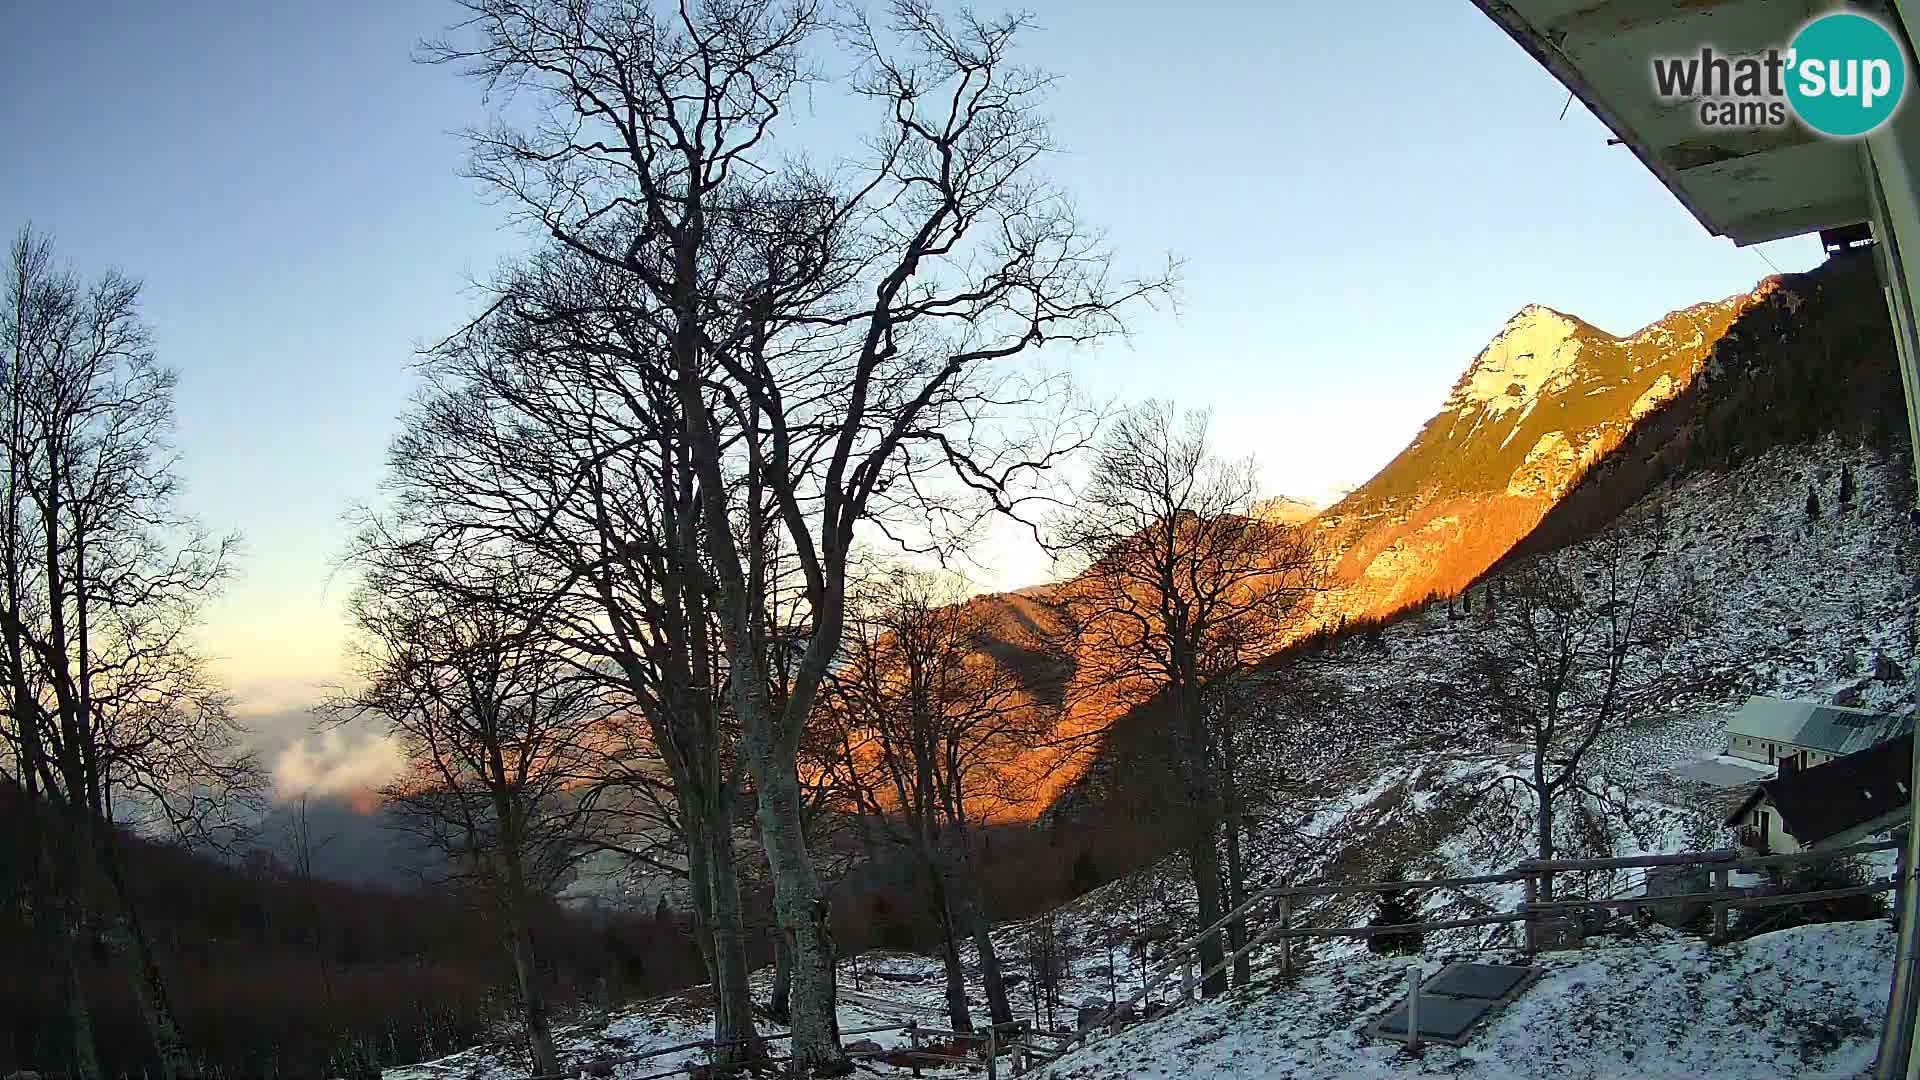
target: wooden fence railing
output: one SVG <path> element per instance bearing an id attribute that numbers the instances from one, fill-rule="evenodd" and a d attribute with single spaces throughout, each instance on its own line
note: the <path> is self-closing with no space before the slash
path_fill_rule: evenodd
<path id="1" fill-rule="evenodd" d="M 1141 989 L 1108 1009 L 1092 1024 L 1071 1036 L 1038 1030 L 1020 1020 L 972 1032 L 955 1032 L 909 1021 L 843 1031 L 842 1036 L 907 1031 L 908 1048 L 855 1053 L 848 1056 L 905 1058 L 917 1077 L 920 1064 L 984 1066 L 988 1080 L 998 1080 L 998 1058 L 1009 1055 L 1014 1075 L 1055 1058 L 1096 1033 L 1114 1031 L 1139 1019 L 1134 1010 L 1177 972 L 1181 978 L 1181 992 L 1174 1007 L 1194 1000 L 1196 989 L 1256 949 L 1278 942 L 1281 974 L 1293 972 L 1292 940 L 1318 938 L 1365 938 L 1385 934 L 1437 931 L 1516 923 L 1529 924 L 1522 947 L 1532 952 L 1537 946 L 1536 928 L 1548 919 L 1586 911 L 1632 911 L 1650 905 L 1705 903 L 1713 913 L 1713 942 L 1726 940 L 1729 910 L 1766 907 L 1869 894 L 1895 889 L 1909 877 L 1904 844 L 1893 840 L 1787 854 L 1747 855 L 1731 850 L 1602 859 L 1527 861 L 1504 873 L 1466 877 L 1358 883 L 1318 883 L 1272 886 L 1253 894 L 1214 923 L 1174 947 L 1143 977 Z M 1517 910 L 1472 917 L 1376 926 L 1309 927 L 1295 924 L 1296 901 L 1318 897 L 1396 892 L 1420 893 L 1517 882 L 1524 883 L 1526 899 Z M 1858 886 L 1799 893 L 1777 893 L 1731 885 L 1731 873 L 1867 854 L 1897 848 L 1902 852 L 1899 873 Z M 1671 895 L 1546 900 L 1558 875 L 1591 871 L 1699 866 L 1712 873 L 1713 887 L 1705 891 Z M 691 1050 L 713 1051 L 737 1043 L 697 1040 L 620 1057 L 597 1059 L 562 1073 L 532 1077 L 528 1080 L 569 1080 L 583 1069 L 601 1074 L 613 1068 Z M 1199 959 L 1202 943 L 1225 935 L 1236 920 L 1249 916 L 1264 903 L 1274 914 L 1258 922 L 1259 932 L 1212 966 L 1201 970 Z M 921 1040 L 980 1044 L 980 1056 L 936 1053 Z M 688 1072 L 685 1064 L 635 1080 L 661 1080 Z M 760 1035 L 762 1043 L 789 1038 L 790 1032 Z"/>
<path id="2" fill-rule="evenodd" d="M 999 1057 L 1010 1057 L 1016 1074 L 1036 1059 L 1050 1059 L 1063 1050 L 1039 1044 L 1026 1021 L 1014 1021 L 965 1032 L 924 1025 L 914 1020 L 841 1031 L 842 1037 L 898 1031 L 907 1032 L 908 1047 L 849 1052 L 846 1056 L 855 1059 L 883 1057 L 907 1062 L 913 1076 L 920 1077 L 922 1064 L 982 1067 L 988 1080 L 998 1080 Z M 574 1080 L 583 1073 L 606 1076 L 616 1067 L 690 1051 L 705 1051 L 711 1069 L 714 1051 L 722 1047 L 744 1045 L 745 1040 L 726 1041 L 707 1039 L 669 1045 L 634 1054 L 582 1062 L 560 1073 L 535 1075 L 528 1080 Z M 633 1080 L 656 1080 L 688 1074 L 693 1067 L 683 1063 L 666 1070 L 645 1075 Z M 936 1052 L 940 1044 L 977 1044 L 978 1052 L 958 1054 Z M 790 1031 L 761 1035 L 758 1041 L 765 1043 L 790 1038 Z M 1039 1037 L 1063 1040 L 1067 1037 L 1042 1032 Z"/>
<path id="3" fill-rule="evenodd" d="M 574 1080 L 584 1072 L 590 1075 L 607 1075 L 613 1068 L 694 1050 L 704 1051 L 708 1056 L 708 1065 L 712 1064 L 712 1053 L 718 1048 L 745 1045 L 747 1040 L 720 1040 L 704 1039 L 663 1046 L 634 1054 L 595 1059 L 577 1064 L 558 1073 L 532 1075 L 528 1080 Z M 870 1026 L 841 1032 L 842 1037 L 914 1029 L 912 1021 L 902 1023 Z M 665 1071 L 650 1074 L 630 1080 L 656 1080 L 686 1074 L 689 1067 L 683 1064 Z M 758 1042 L 767 1043 L 790 1038 L 791 1032 L 775 1032 L 759 1035 Z M 876 1056 L 874 1052 L 849 1056 Z"/>
<path id="4" fill-rule="evenodd" d="M 1312 938 L 1357 938 L 1520 923 L 1528 924 L 1522 947 L 1531 952 L 1539 947 L 1538 927 L 1552 918 L 1584 911 L 1633 911 L 1645 906 L 1706 903 L 1713 914 L 1713 942 L 1726 940 L 1729 911 L 1870 894 L 1894 889 L 1908 876 L 1902 842 L 1891 840 L 1785 854 L 1749 855 L 1734 850 L 1598 859 L 1525 861 L 1505 873 L 1465 877 L 1358 883 L 1278 884 L 1256 892 L 1212 924 L 1175 946 L 1143 978 L 1140 990 L 1106 1010 L 1079 1038 L 1101 1031 L 1110 1032 L 1140 1019 L 1136 1009 L 1177 972 L 1182 982 L 1174 1007 L 1194 999 L 1194 991 L 1216 975 L 1231 971 L 1240 958 L 1276 942 L 1280 944 L 1279 966 L 1282 975 L 1293 972 L 1292 940 Z M 1472 917 L 1375 926 L 1310 927 L 1295 925 L 1296 901 L 1304 898 L 1396 892 L 1419 893 L 1516 882 L 1525 885 L 1525 899 L 1518 909 Z M 1733 872 L 1830 860 L 1900 848 L 1902 865 L 1896 876 L 1846 888 L 1789 894 L 1731 885 Z M 1691 866 L 1708 869 L 1714 885 L 1708 891 L 1671 895 L 1546 900 L 1557 877 L 1568 873 Z M 1229 927 L 1264 904 L 1274 913 L 1246 943 L 1203 970 L 1199 959 L 1203 945 L 1218 936 L 1224 949 Z"/>

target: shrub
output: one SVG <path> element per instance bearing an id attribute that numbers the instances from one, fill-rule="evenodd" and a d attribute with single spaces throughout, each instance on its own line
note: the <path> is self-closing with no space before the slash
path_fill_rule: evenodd
<path id="1" fill-rule="evenodd" d="M 1375 916 L 1367 923 L 1371 927 L 1399 925 L 1418 922 L 1420 917 L 1405 890 L 1396 890 L 1377 894 Z M 1418 955 L 1423 951 L 1424 939 L 1419 931 L 1403 931 L 1374 935 L 1367 939 L 1368 950 L 1378 955 Z"/>
<path id="2" fill-rule="evenodd" d="M 1890 912 L 1881 894 L 1865 894 L 1812 900 L 1773 907 L 1742 909 L 1730 930 L 1731 936 L 1740 939 L 1797 926 L 1885 918 Z M 1777 888 L 1780 893 L 1811 893 L 1856 887 L 1868 883 L 1868 874 L 1856 859 L 1833 858 L 1800 864 L 1783 874 Z"/>

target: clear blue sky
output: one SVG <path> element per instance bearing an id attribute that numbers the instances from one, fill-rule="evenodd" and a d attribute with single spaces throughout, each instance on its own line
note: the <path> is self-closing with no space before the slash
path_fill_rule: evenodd
<path id="1" fill-rule="evenodd" d="M 1625 333 L 1679 306 L 1744 290 L 1770 270 L 1760 255 L 1708 236 L 1578 104 L 1558 120 L 1566 92 L 1466 0 L 1310 5 L 1047 0 L 1027 55 L 1064 78 L 1052 108 L 1064 153 L 1052 166 L 1124 257 L 1150 264 L 1170 251 L 1186 260 L 1181 311 L 1141 317 L 1132 348 L 1102 351 L 1081 372 L 1101 394 L 1212 406 L 1223 442 L 1261 458 L 1268 490 L 1312 496 L 1365 479 L 1408 440 L 1482 344 L 1522 305 L 1538 301 Z M 339 582 L 328 583 L 349 503 L 374 496 L 385 442 L 407 394 L 410 349 L 455 327 L 474 304 L 464 285 L 525 243 L 457 172 L 464 150 L 449 132 L 484 117 L 478 89 L 449 70 L 411 64 L 410 46 L 457 14 L 435 0 L 13 2 L 0 9 L 0 224 L 45 226 L 82 271 L 116 265 L 143 277 L 163 359 L 182 371 L 179 424 L 191 505 L 214 527 L 246 533 L 242 577 L 212 617 L 205 637 L 252 708 L 297 706 L 340 667 Z M 1816 262 L 1816 244 L 1803 238 L 1764 248 L 1783 270 Z"/>

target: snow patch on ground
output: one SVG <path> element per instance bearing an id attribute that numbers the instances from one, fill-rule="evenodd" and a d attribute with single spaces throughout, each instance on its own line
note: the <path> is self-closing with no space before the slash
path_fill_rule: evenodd
<path id="1" fill-rule="evenodd" d="M 1800 927 L 1712 949 L 1696 942 L 1542 955 L 1543 978 L 1504 1010 L 1476 1028 L 1465 1047 L 1426 1046 L 1416 1058 L 1399 1045 L 1362 1035 L 1362 1028 L 1399 998 L 1407 981 L 1406 961 L 1373 959 L 1322 965 L 1302 974 L 1184 1009 L 1095 1043 L 1055 1062 L 1038 1075 L 1051 1080 L 1118 1077 L 1287 1077 L 1293 1080 L 1434 1075 L 1495 1080 L 1669 1076 L 1782 1080 L 1789 1077 L 1854 1076 L 1870 1063 L 1891 972 L 1894 936 L 1884 921 Z M 1441 965 L 1427 962 L 1428 976 Z"/>

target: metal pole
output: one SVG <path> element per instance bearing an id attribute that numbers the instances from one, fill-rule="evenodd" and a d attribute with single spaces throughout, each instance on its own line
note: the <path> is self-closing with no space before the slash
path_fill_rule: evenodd
<path id="1" fill-rule="evenodd" d="M 1894 979 L 1890 987 L 1887 1018 L 1883 1028 L 1872 1074 L 1874 1080 L 1888 1080 L 1905 1074 L 1911 1039 L 1911 1011 L 1907 1008 L 1914 986 L 1913 957 L 1904 953 L 1898 958 Z M 1910 836 L 1905 836 L 1898 852 L 1897 887 L 1894 898 L 1894 911 L 1901 924 L 1899 937 L 1902 943 L 1910 941 L 1909 920 L 1913 917 L 1916 879 L 1914 854 Z"/>

